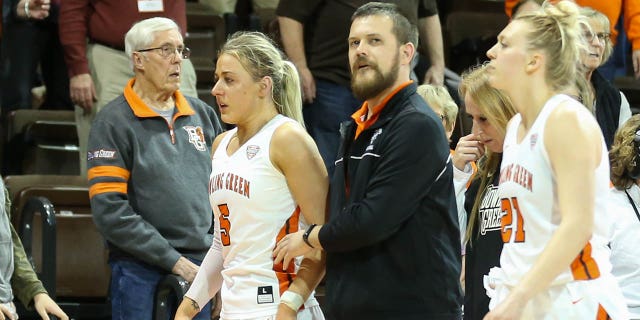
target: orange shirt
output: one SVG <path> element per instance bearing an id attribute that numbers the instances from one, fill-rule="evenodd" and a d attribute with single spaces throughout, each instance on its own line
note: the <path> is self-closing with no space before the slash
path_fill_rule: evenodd
<path id="1" fill-rule="evenodd" d="M 354 139 L 355 140 L 359 135 L 363 131 L 368 128 L 376 122 L 378 118 L 380 113 L 384 108 L 389 100 L 398 92 L 413 82 L 414 81 L 410 80 L 402 84 L 397 87 L 383 99 L 381 103 L 373 107 L 373 112 L 371 117 L 367 118 L 368 110 L 368 102 L 365 101 L 359 110 L 358 110 L 351 116 L 355 121 L 357 125 L 356 133 Z"/>
<path id="2" fill-rule="evenodd" d="M 610 20 L 611 40 L 614 45 L 617 38 L 618 32 L 615 28 L 620 16 L 621 12 L 624 14 L 624 27 L 627 33 L 627 36 L 631 42 L 633 50 L 640 50 L 640 1 L 634 0 L 575 0 L 576 3 L 581 6 L 590 7 L 601 12 L 607 16 Z M 511 16 L 512 10 L 519 0 L 505 0 L 505 11 L 510 18 Z"/>

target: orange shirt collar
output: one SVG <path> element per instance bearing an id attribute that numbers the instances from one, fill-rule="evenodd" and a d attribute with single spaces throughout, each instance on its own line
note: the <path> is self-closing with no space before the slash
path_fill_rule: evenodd
<path id="1" fill-rule="evenodd" d="M 377 120 L 381 112 L 384 108 L 390 99 L 401 90 L 411 84 L 414 81 L 410 80 L 404 83 L 403 83 L 397 87 L 382 100 L 381 103 L 373 107 L 373 112 L 371 117 L 367 118 L 368 110 L 368 103 L 369 102 L 365 101 L 359 110 L 352 114 L 351 118 L 352 117 L 357 125 L 356 134 L 354 140 L 358 137 L 360 133 L 374 124 Z"/>
<path id="2" fill-rule="evenodd" d="M 140 97 L 135 93 L 133 89 L 133 85 L 135 82 L 135 78 L 131 78 L 127 84 L 124 89 L 124 96 L 134 113 L 138 117 L 144 118 L 145 117 L 157 117 L 160 115 L 144 103 Z M 174 93 L 174 98 L 177 109 L 177 113 L 174 115 L 174 119 L 179 116 L 186 115 L 190 115 L 195 114 L 193 110 L 189 105 L 186 99 L 179 90 Z"/>

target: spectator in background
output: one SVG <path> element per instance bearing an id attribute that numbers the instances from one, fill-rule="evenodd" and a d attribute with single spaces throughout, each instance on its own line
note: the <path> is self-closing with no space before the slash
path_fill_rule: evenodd
<path id="1" fill-rule="evenodd" d="M 281 37 L 285 52 L 296 66 L 301 76 L 305 106 L 303 110 L 306 127 L 318 146 L 330 176 L 333 170 L 340 139 L 339 126 L 356 111 L 361 102 L 353 96 L 349 86 L 350 80 L 347 39 L 351 16 L 359 6 L 371 2 L 366 0 L 312 0 L 308 1 L 290 0 L 281 0 L 276 12 L 280 26 Z M 420 35 L 425 45 L 423 46 L 429 58 L 431 65 L 424 78 L 425 83 L 442 85 L 444 81 L 444 59 L 441 28 L 436 3 L 432 0 L 388 0 L 383 2 L 396 3 L 406 13 L 413 24 L 419 25 Z"/>
<path id="2" fill-rule="evenodd" d="M 42 284 L 38 279 L 25 252 L 19 237 L 10 221 L 11 203 L 9 195 L 0 176 L 0 212 L 0 227 L 0 319 L 19 319 L 13 301 L 14 295 L 28 308 L 34 307 L 42 320 L 49 319 L 48 314 L 52 314 L 63 320 L 70 319 L 49 296 Z"/>
<path id="3" fill-rule="evenodd" d="M 441 120 L 449 143 L 455 126 L 458 113 L 458 107 L 450 95 L 447 89 L 443 86 L 438 86 L 425 84 L 417 87 L 417 92 L 427 103 L 438 116 Z"/>
<path id="4" fill-rule="evenodd" d="M 463 280 L 465 289 L 464 304 L 464 320 L 482 319 L 489 310 L 489 299 L 483 284 L 483 278 L 492 267 L 500 266 L 499 258 L 502 248 L 500 199 L 498 195 L 498 188 L 503 145 L 507 123 L 516 113 L 510 99 L 501 92 L 489 85 L 486 66 L 482 66 L 463 74 L 459 91 L 465 102 L 466 113 L 472 118 L 473 125 L 471 134 L 460 139 L 453 156 L 454 172 L 454 180 L 459 216 L 468 217 L 468 223 L 461 225 L 464 245 L 463 270 Z M 470 164 L 478 162 L 478 171 L 474 176 Z M 468 184 L 468 188 L 459 188 Z"/>
<path id="5" fill-rule="evenodd" d="M 127 66 L 132 67 L 135 75 L 124 88 L 124 93 L 114 99 L 99 112 L 92 126 L 89 141 L 88 173 L 92 213 L 97 227 L 108 243 L 111 274 L 112 319 L 131 319 L 150 320 L 153 312 L 153 297 L 157 285 L 166 274 L 174 273 L 192 283 L 201 262 L 212 243 L 212 213 L 208 201 L 208 177 L 211 170 L 210 149 L 214 137 L 222 131 L 213 108 L 198 99 L 182 95 L 179 90 L 182 72 L 181 64 L 189 55 L 178 26 L 173 20 L 161 16 L 137 22 L 126 34 L 125 50 L 128 57 Z M 197 319 L 207 319 L 211 316 L 208 304 Z"/>
<path id="6" fill-rule="evenodd" d="M 459 282 L 461 256 L 450 152 L 440 120 L 416 92 L 417 85 L 410 80 L 411 65 L 418 36 L 417 30 L 394 4 L 372 2 L 359 7 L 354 14 L 348 39 L 353 91 L 364 103 L 342 130 L 343 136 L 335 171 L 330 183 L 329 220 L 325 225 L 312 225 L 307 229 L 288 235 L 279 241 L 275 251 L 276 263 L 284 260 L 285 268 L 291 259 L 314 250 L 327 251 L 326 302 L 327 319 L 351 319 L 459 319 L 461 315 L 461 294 Z"/>
<path id="7" fill-rule="evenodd" d="M 3 2 L 5 16 L 3 20 L 4 30 L 2 45 L 2 107 L 4 116 L 15 109 L 31 109 L 34 104 L 32 100 L 32 89 L 39 81 L 38 68 L 47 91 L 44 101 L 38 107 L 42 109 L 72 109 L 72 104 L 69 96 L 68 79 L 62 49 L 58 34 L 58 25 L 59 1 L 41 0 L 8 0 Z"/>
<path id="8" fill-rule="evenodd" d="M 72 102 L 76 105 L 75 109 L 80 153 L 80 172 L 85 175 L 87 167 L 87 141 L 92 121 L 97 113 L 109 102 L 121 94 L 129 79 L 134 76 L 129 57 L 124 51 L 124 37 L 126 32 L 137 21 L 157 16 L 172 18 L 179 25 L 183 38 L 186 32 L 186 1 L 103 1 L 81 0 L 62 0 L 60 11 L 60 36 L 63 47 L 70 80 L 70 94 Z M 186 96 L 197 97 L 195 71 L 189 59 L 184 59 L 181 66 L 180 79 L 180 90 Z"/>
<path id="9" fill-rule="evenodd" d="M 582 7 L 579 12 L 586 18 L 591 30 L 584 30 L 587 41 L 587 53 L 583 56 L 582 61 L 586 70 L 586 79 L 591 84 L 587 88 L 591 97 L 593 102 L 593 106 L 587 106 L 595 115 L 604 137 L 608 149 L 610 149 L 613 142 L 615 133 L 619 127 L 631 117 L 631 112 L 629 103 L 623 93 L 616 88 L 606 79 L 602 75 L 598 68 L 608 60 L 613 50 L 609 35 L 609 22 L 607 17 L 600 12 L 588 7 Z"/>
<path id="10" fill-rule="evenodd" d="M 623 293 L 630 315 L 630 319 L 636 320 L 640 319 L 640 245 L 640 196 L 640 115 L 634 115 L 624 124 L 620 128 L 616 134 L 609 156 L 611 164 L 611 180 L 614 187 L 611 191 L 610 207 L 608 213 L 613 224 L 613 231 L 610 244 L 611 252 L 612 274 L 617 278 Z"/>
<path id="11" fill-rule="evenodd" d="M 278 5 L 279 0 L 251 0 L 252 8 L 253 12 L 259 16 L 262 25 L 266 25 L 274 16 L 275 11 Z M 238 0 L 199 0 L 200 3 L 204 4 L 213 9 L 214 13 L 223 16 L 229 14 L 235 14 L 236 7 Z"/>
<path id="12" fill-rule="evenodd" d="M 636 0 L 574 0 L 579 6 L 590 7 L 606 15 L 609 19 L 611 32 L 610 37 L 612 44 L 615 48 L 613 53 L 615 60 L 609 60 L 609 64 L 600 68 L 604 77 L 610 81 L 619 76 L 624 76 L 626 73 L 627 37 L 632 44 L 632 60 L 634 73 L 636 78 L 640 77 L 640 2 Z M 520 0 L 505 0 L 505 11 L 510 17 L 514 6 L 520 2 L 527 2 Z M 557 0 L 550 0 L 551 4 L 557 2 Z"/>

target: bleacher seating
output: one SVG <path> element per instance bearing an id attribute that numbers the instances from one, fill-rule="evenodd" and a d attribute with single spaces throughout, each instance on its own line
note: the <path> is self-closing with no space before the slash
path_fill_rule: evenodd
<path id="1" fill-rule="evenodd" d="M 12 111 L 8 118 L 7 143 L 4 149 L 5 157 L 5 174 L 62 174 L 75 175 L 79 174 L 78 143 L 74 112 L 70 111 L 26 109 Z"/>
<path id="2" fill-rule="evenodd" d="M 78 319 L 107 319 L 110 314 L 108 295 L 110 272 L 107 262 L 107 255 L 103 239 L 93 223 L 89 201 L 87 182 L 78 176 L 26 175 L 24 176 L 8 176 L 5 180 L 14 207 L 12 220 L 23 242 L 25 249 L 45 287 L 69 316 Z"/>

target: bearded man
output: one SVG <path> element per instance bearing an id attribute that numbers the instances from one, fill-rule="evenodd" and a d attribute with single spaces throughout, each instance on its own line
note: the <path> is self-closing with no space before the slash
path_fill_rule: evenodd
<path id="1" fill-rule="evenodd" d="M 348 40 L 353 92 L 364 103 L 342 130 L 342 141 L 330 187 L 329 222 L 323 225 L 311 225 L 308 229 L 289 235 L 279 242 L 274 252 L 276 263 L 283 260 L 286 266 L 293 258 L 315 250 L 325 250 L 327 255 L 326 284 L 326 319 L 461 319 L 461 290 L 458 282 L 461 264 L 457 213 L 452 182 L 453 174 L 448 145 L 440 119 L 426 104 L 416 92 L 416 84 L 410 80 L 410 68 L 418 36 L 416 29 L 398 10 L 396 5 L 373 2 L 360 7 L 354 14 Z"/>

